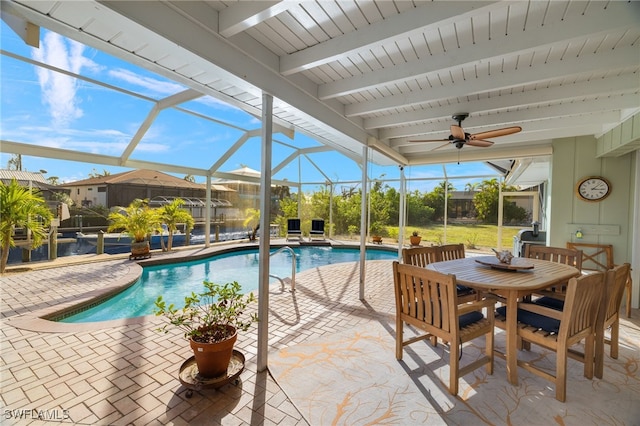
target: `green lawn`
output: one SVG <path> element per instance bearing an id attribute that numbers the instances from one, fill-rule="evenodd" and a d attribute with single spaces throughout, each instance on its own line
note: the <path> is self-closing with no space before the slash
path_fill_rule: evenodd
<path id="1" fill-rule="evenodd" d="M 406 241 L 413 231 L 417 230 L 422 237 L 422 244 L 464 243 L 467 248 L 475 248 L 489 250 L 492 248 L 497 248 L 498 229 L 497 225 L 473 224 L 448 224 L 446 231 L 446 242 L 445 240 L 444 225 L 435 225 L 424 228 L 417 227 L 405 228 Z M 512 250 L 513 246 L 513 237 L 523 228 L 512 228 L 502 227 L 502 248 Z M 396 235 L 399 228 L 395 228 Z"/>

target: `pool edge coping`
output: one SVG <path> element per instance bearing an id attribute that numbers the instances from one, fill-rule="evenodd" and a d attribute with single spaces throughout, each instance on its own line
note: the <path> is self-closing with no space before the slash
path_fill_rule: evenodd
<path id="1" fill-rule="evenodd" d="M 151 322 L 155 315 L 149 315 L 131 318 L 92 322 L 70 323 L 51 320 L 71 311 L 81 311 L 82 308 L 108 296 L 117 294 L 134 284 L 142 276 L 143 267 L 177 263 L 185 261 L 200 260 L 216 255 L 259 248 L 256 243 L 240 243 L 232 246 L 226 245 L 211 247 L 202 247 L 189 250 L 180 250 L 155 257 L 130 262 L 130 266 L 134 269 L 107 288 L 98 288 L 93 291 L 97 294 L 82 299 L 70 300 L 61 304 L 33 311 L 13 317 L 3 318 L 2 322 L 22 330 L 45 333 L 72 333 L 120 327 L 125 325 Z M 318 244 L 318 246 L 328 246 L 334 248 L 348 248 L 359 249 L 360 245 L 355 243 L 341 242 L 334 244 L 332 240 L 330 244 Z M 285 242 L 270 244 L 271 249 L 286 246 L 314 246 L 310 244 L 304 244 Z M 366 244 L 366 249 L 392 251 L 395 247 Z M 66 268 L 74 265 L 57 265 L 53 268 Z M 91 259 L 85 263 L 92 263 Z"/>

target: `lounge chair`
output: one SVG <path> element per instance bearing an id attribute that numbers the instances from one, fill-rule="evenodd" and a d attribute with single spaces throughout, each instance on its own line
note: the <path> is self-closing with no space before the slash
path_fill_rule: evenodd
<path id="1" fill-rule="evenodd" d="M 325 240 L 325 233 L 324 229 L 325 221 L 322 219 L 313 219 L 311 223 L 310 240 L 315 239 L 313 238 L 318 239 Z"/>
<path id="2" fill-rule="evenodd" d="M 286 239 L 288 242 L 290 238 L 297 238 L 300 240 L 302 240 L 301 222 L 299 218 L 289 218 L 287 224 L 287 230 Z"/>

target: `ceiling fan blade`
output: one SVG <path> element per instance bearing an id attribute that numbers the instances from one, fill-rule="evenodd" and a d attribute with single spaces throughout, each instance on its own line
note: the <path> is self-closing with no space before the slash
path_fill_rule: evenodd
<path id="1" fill-rule="evenodd" d="M 505 128 L 484 132 L 477 133 L 470 135 L 469 139 L 472 140 L 485 139 L 508 135 L 520 132 L 523 129 L 519 126 Z"/>
<path id="2" fill-rule="evenodd" d="M 420 142 L 418 143 L 427 142 L 449 142 L 449 139 L 437 139 L 433 140 L 409 140 L 409 142 Z"/>
<path id="3" fill-rule="evenodd" d="M 469 139 L 466 143 L 466 145 L 474 146 L 479 147 L 488 147 L 492 146 L 495 142 L 485 140 L 477 139 Z"/>
<path id="4" fill-rule="evenodd" d="M 451 136 L 455 139 L 465 140 L 466 136 L 464 131 L 461 126 L 455 125 L 451 125 L 450 130 L 451 128 Z"/>
<path id="5" fill-rule="evenodd" d="M 451 142 L 447 141 L 447 142 L 431 150 L 432 151 L 434 151 L 442 148 L 447 146 L 451 144 Z"/>

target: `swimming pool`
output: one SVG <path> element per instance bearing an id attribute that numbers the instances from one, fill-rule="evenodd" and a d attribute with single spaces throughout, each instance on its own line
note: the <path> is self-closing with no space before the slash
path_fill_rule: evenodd
<path id="1" fill-rule="evenodd" d="M 172 303 L 179 307 L 183 306 L 185 296 L 204 288 L 202 281 L 207 280 L 222 284 L 231 281 L 239 281 L 245 294 L 258 289 L 259 257 L 257 248 L 216 255 L 202 260 L 145 267 L 139 280 L 129 288 L 98 305 L 60 320 L 69 323 L 93 322 L 136 317 L 153 314 L 155 300 L 161 294 L 168 305 Z M 296 272 L 325 265 L 337 263 L 360 261 L 360 249 L 328 247 L 299 247 L 294 249 L 296 256 Z M 288 278 L 291 274 L 291 252 L 283 251 L 272 256 L 270 262 L 270 275 Z M 366 260 L 395 260 L 399 257 L 395 251 L 379 250 L 366 250 Z"/>

